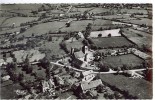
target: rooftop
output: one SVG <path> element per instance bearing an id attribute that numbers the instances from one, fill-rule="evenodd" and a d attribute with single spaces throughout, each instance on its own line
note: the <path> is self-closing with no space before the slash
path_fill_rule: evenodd
<path id="1" fill-rule="evenodd" d="M 83 91 L 86 90 L 97 87 L 98 86 L 101 84 L 102 84 L 102 83 L 101 79 L 97 79 L 99 80 L 93 80 L 95 81 L 81 83 L 81 87 Z"/>
<path id="2" fill-rule="evenodd" d="M 74 56 L 77 58 L 81 58 L 84 57 L 84 53 L 81 51 L 77 52 L 74 52 Z"/>

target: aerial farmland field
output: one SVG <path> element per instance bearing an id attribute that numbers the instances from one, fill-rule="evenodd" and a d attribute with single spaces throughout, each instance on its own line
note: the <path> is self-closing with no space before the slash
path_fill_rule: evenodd
<path id="1" fill-rule="evenodd" d="M 45 42 L 45 45 L 43 42 L 40 48 L 47 50 L 50 50 L 51 51 L 50 55 L 56 55 L 54 56 L 64 55 L 65 53 L 62 49 L 61 50 L 59 45 L 63 39 L 64 38 L 59 37 L 61 38 L 57 37 L 52 37 L 52 41 L 50 42 Z"/>
<path id="2" fill-rule="evenodd" d="M 138 98 L 143 98 L 148 99 L 152 98 L 152 88 L 150 88 L 151 86 L 152 85 L 148 82 L 144 80 L 138 79 L 134 80 L 136 79 L 133 79 L 126 77 L 122 75 L 116 75 L 116 76 L 112 74 L 110 75 L 100 75 L 101 79 L 106 83 L 112 86 L 116 87 L 122 91 L 124 91 L 124 94 L 127 90 L 128 91 L 127 94 L 133 96 L 137 97 Z"/>
<path id="3" fill-rule="evenodd" d="M 129 38 L 127 39 L 129 39 L 141 47 L 143 44 L 148 45 L 146 46 L 151 47 L 152 43 L 151 45 L 152 37 L 152 35 L 145 32 L 140 31 L 129 28 L 127 29 L 124 28 L 123 30 L 124 30 L 123 34 L 127 37 Z"/>
<path id="4" fill-rule="evenodd" d="M 91 23 L 95 26 L 100 26 L 112 24 L 112 22 L 107 20 L 98 19 L 94 21 L 90 20 L 76 21 L 71 22 L 71 26 L 69 27 L 64 27 L 60 30 L 63 32 L 73 32 L 73 30 L 76 31 L 81 31 L 85 30 L 87 25 L 89 24 L 87 23 Z"/>
<path id="5" fill-rule="evenodd" d="M 42 23 L 38 25 L 34 26 L 33 27 L 29 29 L 25 32 L 19 35 L 22 36 L 23 34 L 27 37 L 28 36 L 31 36 L 32 33 L 39 35 L 45 34 L 49 32 L 49 31 L 54 32 L 58 32 L 59 28 L 64 27 L 65 26 L 65 22 L 58 22 L 56 21 L 54 22 Z"/>
<path id="6" fill-rule="evenodd" d="M 138 13 L 148 14 L 147 10 L 143 9 L 121 9 L 121 12 L 125 12 L 129 14 Z"/>
<path id="7" fill-rule="evenodd" d="M 109 37 L 107 38 L 93 38 L 92 40 L 97 47 L 102 47 L 106 48 L 111 47 L 117 47 L 128 46 L 126 47 L 133 45 L 132 43 L 123 37 Z"/>
<path id="8" fill-rule="evenodd" d="M 140 18 L 140 20 L 135 20 L 125 21 L 123 22 L 128 22 L 129 23 L 130 22 L 131 23 L 140 25 L 145 24 L 148 26 L 152 26 L 152 20 L 151 20 L 147 18 Z"/>
<path id="9" fill-rule="evenodd" d="M 126 54 L 128 55 L 124 55 L 109 57 L 105 57 L 103 61 L 107 64 L 110 65 L 111 65 L 112 68 L 122 67 L 124 65 L 130 66 L 133 70 L 136 66 L 140 66 L 144 61 L 144 60 L 132 54 Z"/>
<path id="10" fill-rule="evenodd" d="M 2 5 L 1 4 L 1 8 L 4 10 L 23 10 L 27 9 L 28 10 L 35 10 L 39 8 L 40 6 L 41 8 L 41 4 L 35 4 L 31 5 L 30 3 L 30 5 L 20 4 L 12 4 L 4 5 L 6 4 Z"/>
<path id="11" fill-rule="evenodd" d="M 21 23 L 30 22 L 28 21 L 37 20 L 39 18 L 37 17 L 12 17 L 14 18 L 10 18 L 4 21 L 1 25 L 1 26 L 5 26 L 8 27 L 13 25 L 13 22 L 15 27 L 17 26 L 20 26 Z"/>

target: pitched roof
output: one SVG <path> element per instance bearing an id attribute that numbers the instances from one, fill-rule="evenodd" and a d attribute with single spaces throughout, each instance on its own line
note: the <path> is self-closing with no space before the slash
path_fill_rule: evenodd
<path id="1" fill-rule="evenodd" d="M 85 76 L 93 73 L 93 70 L 88 70 L 90 71 L 85 71 L 81 73 Z"/>
<path id="2" fill-rule="evenodd" d="M 75 58 L 72 63 L 74 66 L 79 66 L 80 67 L 83 63 L 84 62 L 80 60 Z"/>
<path id="3" fill-rule="evenodd" d="M 81 51 L 77 52 L 74 52 L 74 56 L 77 58 L 81 58 L 84 57 L 84 53 Z"/>
<path id="4" fill-rule="evenodd" d="M 99 80 L 93 80 L 95 81 L 81 83 L 81 87 L 83 91 L 86 90 L 99 86 L 101 83 L 102 85 L 102 83 L 101 79 L 97 79 Z"/>

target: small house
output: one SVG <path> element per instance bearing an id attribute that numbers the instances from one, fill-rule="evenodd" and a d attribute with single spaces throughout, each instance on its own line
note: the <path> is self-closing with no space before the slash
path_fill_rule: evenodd
<path id="1" fill-rule="evenodd" d="M 83 93 L 86 93 L 87 91 L 91 91 L 97 88 L 97 86 L 101 85 L 102 83 L 101 79 L 97 79 L 99 80 L 95 80 L 90 82 L 85 82 L 81 83 L 81 88 Z"/>
<path id="2" fill-rule="evenodd" d="M 81 58 L 85 57 L 84 53 L 81 51 L 77 52 L 74 52 L 73 55 L 75 58 Z"/>
<path id="3" fill-rule="evenodd" d="M 93 75 L 93 70 L 88 70 L 90 71 L 86 71 L 82 72 L 82 73 L 84 77 L 82 80 L 83 81 L 88 82 L 92 81 L 95 77 L 94 73 Z"/>

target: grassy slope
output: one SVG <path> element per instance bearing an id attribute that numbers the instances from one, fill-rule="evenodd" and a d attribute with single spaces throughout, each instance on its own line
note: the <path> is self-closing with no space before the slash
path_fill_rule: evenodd
<path id="1" fill-rule="evenodd" d="M 116 56 L 110 57 L 105 57 L 104 61 L 108 64 L 111 64 L 113 68 L 120 66 L 123 66 L 121 65 L 126 64 L 127 66 L 131 66 L 132 64 L 132 68 L 133 67 L 137 65 L 140 65 L 143 61 L 143 60 L 136 56 L 132 54 L 129 54 L 127 55 Z"/>
<path id="2" fill-rule="evenodd" d="M 124 45 L 128 46 L 133 44 L 127 40 L 123 37 L 111 37 L 109 38 L 96 38 L 92 39 L 93 41 L 96 45 L 97 46 L 101 47 L 105 47 L 106 48 L 112 46 L 110 47 L 114 46 L 112 47 L 118 47 L 116 46 L 120 47 Z"/>
<path id="3" fill-rule="evenodd" d="M 38 17 L 14 17 L 12 18 L 11 18 L 5 21 L 2 25 L 3 26 L 12 26 L 13 23 L 15 23 L 15 26 L 20 26 L 21 23 L 29 22 L 30 21 L 38 19 Z"/>
<path id="4" fill-rule="evenodd" d="M 102 82 L 103 81 L 107 83 L 112 86 L 116 86 L 119 89 L 123 91 L 124 89 L 124 91 L 128 91 L 130 95 L 136 96 L 141 99 L 151 99 L 152 97 L 152 83 L 149 82 L 143 79 L 131 79 L 122 75 L 116 75 L 111 74 L 107 75 L 101 75 Z"/>

